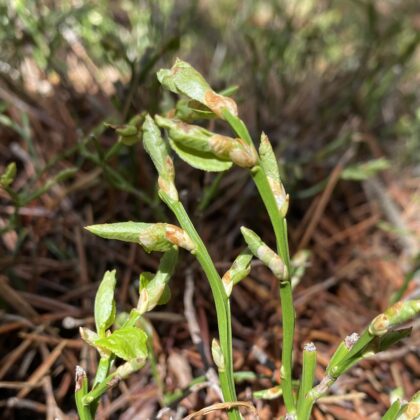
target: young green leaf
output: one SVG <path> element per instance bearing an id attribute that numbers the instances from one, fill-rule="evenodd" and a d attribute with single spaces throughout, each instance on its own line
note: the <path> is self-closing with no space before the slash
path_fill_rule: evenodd
<path id="1" fill-rule="evenodd" d="M 168 130 L 168 134 L 170 139 L 185 151 L 189 151 L 190 155 L 194 155 L 195 150 L 200 157 L 205 157 L 211 155 L 218 160 L 225 161 L 230 161 L 241 167 L 250 168 L 256 164 L 258 159 L 254 146 L 248 144 L 239 138 L 233 138 L 215 133 L 196 125 L 187 124 L 176 119 L 166 118 L 157 115 L 155 118 L 158 125 Z M 189 159 L 192 160 L 193 156 Z"/>
<path id="2" fill-rule="evenodd" d="M 370 324 L 369 331 L 372 335 L 379 336 L 386 334 L 391 329 L 413 318 L 420 313 L 420 299 L 416 300 L 401 301 L 396 303 L 390 307 L 383 313 L 374 318 Z"/>
<path id="3" fill-rule="evenodd" d="M 358 181 L 362 181 L 367 179 L 371 177 L 384 170 L 389 169 L 390 163 L 387 159 L 383 158 L 379 158 L 363 163 L 361 163 L 346 167 L 341 173 L 341 178 L 347 180 Z"/>
<path id="4" fill-rule="evenodd" d="M 206 119 L 211 119 L 216 118 L 216 115 L 206 107 L 200 103 L 196 101 L 186 98 L 182 98 L 177 101 L 174 112 L 173 112 L 175 117 L 185 122 L 192 122 L 197 120 Z"/>
<path id="5" fill-rule="evenodd" d="M 96 294 L 94 308 L 94 315 L 97 332 L 100 337 L 104 337 L 106 330 L 111 327 L 115 319 L 116 311 L 116 307 L 114 298 L 114 294 L 116 282 L 116 269 L 111 271 L 106 271 Z"/>
<path id="6" fill-rule="evenodd" d="M 279 398 L 283 393 L 283 391 L 281 385 L 278 385 L 271 388 L 260 390 L 253 392 L 253 396 L 255 399 L 272 400 Z"/>
<path id="7" fill-rule="evenodd" d="M 275 199 L 277 207 L 282 217 L 285 217 L 287 213 L 289 204 L 289 196 L 286 192 L 280 178 L 279 170 L 277 160 L 269 140 L 265 133 L 262 133 L 260 147 L 259 146 L 260 163 L 267 177 L 267 179 Z"/>
<path id="8" fill-rule="evenodd" d="M 209 172 L 220 172 L 228 170 L 232 167 L 232 162 L 218 158 L 213 153 L 209 152 L 201 152 L 194 150 L 189 149 L 182 144 L 174 141 L 171 138 L 169 141 L 171 147 L 174 151 L 180 158 L 191 166 L 197 169 Z"/>
<path id="9" fill-rule="evenodd" d="M 86 229 L 98 236 L 107 239 L 114 239 L 129 242 L 139 243 L 147 252 L 157 251 L 162 252 L 168 251 L 175 245 L 194 253 L 195 245 L 191 240 L 184 230 L 174 225 L 163 223 L 151 223 L 131 222 L 125 222 L 106 224 L 94 225 L 86 227 Z"/>
<path id="10" fill-rule="evenodd" d="M 13 182 L 15 178 L 16 174 L 16 163 L 14 162 L 10 162 L 12 163 L 8 164 L 4 172 L 0 177 L 0 187 L 8 188 Z"/>
<path id="11" fill-rule="evenodd" d="M 135 222 L 129 221 L 127 222 L 122 222 L 105 224 L 101 224 L 93 225 L 85 227 L 85 229 L 97 236 L 106 239 L 113 239 L 122 241 L 127 242 L 139 243 L 139 236 L 140 232 L 150 227 L 152 225 L 148 223 Z"/>
<path id="12" fill-rule="evenodd" d="M 137 307 L 138 312 L 142 314 L 153 309 L 157 305 L 164 304 L 168 302 L 170 298 L 170 290 L 168 286 L 168 283 L 174 271 L 177 261 L 178 250 L 175 247 L 162 256 L 157 273 L 155 275 L 145 272 L 140 275 L 139 290 L 139 295 L 140 295 Z"/>
<path id="13" fill-rule="evenodd" d="M 400 412 L 401 406 L 401 401 L 399 400 L 395 400 L 386 412 L 382 418 L 382 420 L 395 420 L 397 417 L 399 410 Z"/>
<path id="14" fill-rule="evenodd" d="M 135 327 L 128 326 L 114 331 L 111 335 L 99 339 L 95 343 L 98 347 L 106 349 L 122 359 L 127 361 L 139 358 L 147 358 L 147 336 L 145 332 Z"/>
<path id="15" fill-rule="evenodd" d="M 151 158 L 156 169 L 159 175 L 158 182 L 160 189 L 169 195 L 172 200 L 178 201 L 178 194 L 174 183 L 175 173 L 173 162 L 169 154 L 167 146 L 162 137 L 159 128 L 151 117 L 150 115 L 146 115 L 143 127 L 143 144 L 146 151 Z"/>
<path id="16" fill-rule="evenodd" d="M 213 337 L 211 349 L 212 355 L 213 360 L 218 369 L 219 373 L 220 372 L 225 370 L 225 365 L 224 356 L 218 340 L 214 338 Z"/>
<path id="17" fill-rule="evenodd" d="M 131 146 L 141 141 L 142 139 L 142 132 L 141 128 L 145 119 L 145 113 L 141 113 L 141 114 L 133 116 L 127 124 L 121 125 L 105 124 L 106 126 L 114 129 L 118 135 L 118 142 L 122 143 L 128 146 Z"/>
<path id="18" fill-rule="evenodd" d="M 242 280 L 247 277 L 251 270 L 251 261 L 253 256 L 250 250 L 247 248 L 242 251 L 234 261 L 232 265 L 228 271 L 223 275 L 222 279 L 223 283 L 227 296 L 230 296 L 233 286 Z"/>
<path id="19" fill-rule="evenodd" d="M 183 94 L 189 98 L 197 101 L 204 105 L 217 115 L 222 118 L 222 112 L 225 108 L 234 115 L 237 115 L 237 106 L 234 100 L 228 97 L 216 93 L 209 85 L 202 75 L 189 64 L 179 59 L 178 58 L 171 69 L 162 69 L 157 73 L 157 77 L 160 83 L 167 89 L 177 94 Z"/>

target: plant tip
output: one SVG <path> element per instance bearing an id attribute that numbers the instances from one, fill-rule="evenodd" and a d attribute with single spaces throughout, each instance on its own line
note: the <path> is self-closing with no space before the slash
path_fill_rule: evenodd
<path id="1" fill-rule="evenodd" d="M 346 347 L 350 350 L 353 346 L 359 339 L 360 337 L 358 333 L 355 332 L 345 338 L 344 342 Z"/>
<path id="2" fill-rule="evenodd" d="M 304 351 L 310 352 L 314 352 L 316 351 L 316 347 L 313 342 L 309 342 L 307 343 L 306 343 L 304 347 Z"/>

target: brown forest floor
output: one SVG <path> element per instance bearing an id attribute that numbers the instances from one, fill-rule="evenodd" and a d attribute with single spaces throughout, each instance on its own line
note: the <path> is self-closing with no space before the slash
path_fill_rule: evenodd
<path id="1" fill-rule="evenodd" d="M 73 398 L 73 378 L 76 364 L 84 364 L 91 378 L 94 373 L 96 354 L 79 339 L 78 326 L 93 326 L 93 300 L 98 283 L 105 269 L 118 268 L 118 310 L 127 310 L 136 303 L 135 280 L 141 271 L 153 270 L 158 262 L 154 255 L 146 255 L 140 248 L 94 238 L 82 227 L 94 223 L 129 220 L 153 221 L 156 217 L 151 209 L 131 194 L 116 190 L 105 181 L 101 168 L 70 155 L 59 162 L 60 169 L 78 164 L 82 170 L 69 182 L 57 184 L 45 194 L 19 210 L 21 226 L 3 235 L 0 244 L 0 293 L 5 305 L 0 314 L 0 411 L 6 419 L 41 418 L 75 418 Z M 329 358 L 339 341 L 354 331 L 360 332 L 375 315 L 387 307 L 390 297 L 401 285 L 420 238 L 420 179 L 408 170 L 404 173 L 386 172 L 372 181 L 352 183 L 339 180 L 341 167 L 338 163 L 326 172 L 330 182 L 323 192 L 308 200 L 293 200 L 289 215 L 291 250 L 311 249 L 310 265 L 294 293 L 297 315 L 295 371 L 300 371 L 300 352 L 305 342 L 314 341 L 319 351 L 317 381 L 321 378 Z M 400 345 L 354 368 L 334 385 L 331 395 L 319 402 L 314 411 L 315 419 L 376 419 L 389 407 L 389 392 L 400 385 L 408 398 L 420 388 L 419 329 L 414 327 L 412 337 Z M 203 360 L 192 343 L 184 312 L 184 291 L 188 275 L 194 280 L 194 306 L 208 358 L 211 339 L 215 333 L 215 314 L 208 285 L 195 261 L 184 254 L 172 284 L 172 301 L 149 316 L 156 331 L 154 343 L 165 388 L 171 390 L 185 386 L 194 377 L 203 373 Z M 250 276 L 234 289 L 232 302 L 235 369 L 254 371 L 278 379 L 282 327 L 275 278 L 266 270 L 256 264 Z M 29 115 L 37 160 L 28 154 L 28 146 L 9 130 L 2 130 L 0 148 L 2 161 L 18 160 L 17 188 L 34 181 L 36 169 L 76 144 L 78 123 L 65 104 L 70 100 L 57 94 L 42 104 L 4 87 L 0 93 L 13 103 L 11 117 L 20 121 L 22 106 Z M 223 178 L 218 196 L 203 214 L 193 218 L 221 273 L 227 268 L 242 246 L 239 230 L 240 225 L 252 226 L 272 245 L 273 240 L 268 221 L 251 184 L 242 171 L 234 170 Z M 154 418 L 158 410 L 159 389 L 151 379 L 150 367 L 133 376 L 103 401 L 98 418 L 141 419 Z M 192 212 L 209 177 L 180 164 L 177 168 L 177 182 L 186 205 Z M 152 194 L 154 174 L 141 148 L 132 156 L 139 173 L 135 176 L 137 187 Z M 99 98 L 104 102 L 84 102 L 75 95 L 70 99 L 82 115 L 87 115 L 88 106 L 96 107 L 91 120 L 85 117 L 84 124 L 91 127 L 110 104 L 106 97 Z M 218 401 L 211 388 L 203 388 L 180 403 L 188 410 L 196 410 Z M 257 401 L 256 405 L 261 419 L 275 418 L 283 414 L 280 404 Z M 267 379 L 238 385 L 239 399 L 249 400 L 251 391 L 271 386 Z M 5 224 L 13 209 L 4 191 L 0 191 L 0 223 Z M 377 227 L 381 220 L 411 232 L 407 237 Z M 366 139 L 375 157 L 382 154 L 374 137 Z M 107 131 L 101 139 L 108 146 L 114 141 L 113 133 Z M 36 181 L 37 187 L 46 182 L 47 174 Z M 405 295 L 415 293 L 413 281 Z M 112 162 L 118 171 L 122 162 Z M 214 412 L 209 418 L 224 418 Z"/>

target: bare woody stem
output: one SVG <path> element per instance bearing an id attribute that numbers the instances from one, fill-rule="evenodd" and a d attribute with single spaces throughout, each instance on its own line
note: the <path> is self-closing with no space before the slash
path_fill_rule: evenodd
<path id="1" fill-rule="evenodd" d="M 185 230 L 197 247 L 195 253 L 196 257 L 207 277 L 214 298 L 217 317 L 220 344 L 224 359 L 225 369 L 219 373 L 220 384 L 225 402 L 232 402 L 237 400 L 236 395 L 233 372 L 232 342 L 231 319 L 229 300 L 224 289 L 223 283 L 205 246 L 190 219 L 181 202 L 173 200 L 164 192 L 160 190 L 160 196 L 174 214 L 182 228 Z M 241 418 L 237 408 L 233 408 L 227 412 L 230 420 L 238 420 Z"/>

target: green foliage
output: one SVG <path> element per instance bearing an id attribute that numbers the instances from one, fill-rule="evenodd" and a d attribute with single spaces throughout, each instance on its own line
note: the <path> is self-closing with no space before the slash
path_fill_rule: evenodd
<path id="1" fill-rule="evenodd" d="M 376 159 L 364 163 L 356 164 L 351 166 L 347 166 L 341 173 L 341 178 L 346 180 L 359 181 L 365 180 L 379 173 L 380 172 L 390 168 L 390 162 L 384 158 Z"/>
<path id="2" fill-rule="evenodd" d="M 116 306 L 114 298 L 114 294 L 116 283 L 116 270 L 115 270 L 105 272 L 105 273 L 96 294 L 94 308 L 94 315 L 97 333 L 100 337 L 104 337 L 106 332 L 114 323 L 116 315 Z"/>
<path id="3" fill-rule="evenodd" d="M 184 61 L 177 59 L 175 63 L 171 69 L 161 69 L 157 74 L 158 79 L 162 86 L 176 94 L 181 94 L 200 103 L 211 110 L 212 112 L 221 117 L 224 109 L 237 116 L 237 105 L 231 98 L 218 94 L 212 89 L 202 75 L 189 64 Z"/>
<path id="4" fill-rule="evenodd" d="M 0 179 L 0 187 L 6 188 L 10 186 L 13 182 L 15 178 L 16 174 L 16 164 L 15 162 L 11 162 L 6 168 L 3 174 L 1 174 Z"/>
<path id="5" fill-rule="evenodd" d="M 101 224 L 89 226 L 85 227 L 85 229 L 94 234 L 102 238 L 109 239 L 114 239 L 126 242 L 130 242 L 139 243 L 139 238 L 140 232 L 150 228 L 151 224 L 136 222 L 129 221 L 127 222 L 117 223 Z"/>
<path id="6" fill-rule="evenodd" d="M 147 356 L 147 336 L 145 332 L 135 327 L 127 326 L 115 331 L 106 337 L 96 340 L 95 344 L 99 347 L 107 350 L 113 353 L 122 359 L 127 361 L 135 359 L 140 357 L 145 359 Z"/>
<path id="7" fill-rule="evenodd" d="M 280 176 L 280 169 L 271 144 L 263 133 L 258 155 L 247 128 L 230 106 L 233 101 L 215 93 L 202 76 L 187 63 L 177 60 L 171 70 L 160 70 L 158 77 L 164 87 L 208 107 L 216 116 L 226 121 L 239 138 L 233 139 L 175 119 L 156 116 L 154 120 L 146 114 L 141 133 L 128 129 L 128 135 L 137 135 L 143 139 L 144 148 L 151 158 L 158 173 L 159 196 L 173 213 L 181 227 L 164 223 L 153 224 L 129 222 L 89 226 L 88 230 L 104 238 L 140 243 L 148 251 L 164 251 L 156 274 L 142 273 L 140 277 L 138 304 L 121 327 L 110 334 L 97 339 L 85 333 L 86 339 L 103 352 L 102 359 L 110 353 L 127 361 L 82 399 L 88 405 L 106 390 L 113 377 L 123 378 L 142 366 L 147 355 L 146 334 L 135 326 L 141 315 L 167 300 L 168 282 L 174 271 L 177 258 L 177 247 L 183 247 L 195 255 L 209 281 L 216 308 L 219 337 L 212 340 L 212 356 L 218 370 L 221 389 L 226 402 L 236 401 L 233 367 L 230 298 L 233 285 L 249 274 L 252 255 L 262 261 L 279 280 L 278 287 L 281 300 L 283 327 L 281 385 L 261 392 L 262 397 L 283 396 L 287 412 L 301 420 L 309 419 L 313 404 L 328 391 L 337 378 L 359 361 L 385 350 L 410 334 L 411 328 L 396 330 L 399 325 L 415 317 L 420 310 L 418 301 L 399 302 L 374 319 L 360 337 L 355 333 L 344 340 L 332 357 L 324 378 L 318 386 L 313 386 L 316 363 L 316 350 L 312 342 L 305 346 L 303 357 L 303 370 L 297 402 L 294 389 L 296 383 L 292 378 L 294 333 L 294 311 L 292 291 L 293 276 L 299 281 L 308 253 L 296 257 L 292 266 L 289 255 L 286 217 L 288 201 Z M 189 153 L 187 160 L 192 165 L 208 171 L 212 156 L 232 162 L 247 169 L 255 183 L 269 215 L 276 239 L 277 252 L 268 247 L 256 233 L 244 227 L 240 229 L 248 248 L 240 254 L 223 278 L 220 277 L 208 252 L 180 200 L 174 183 L 175 173 L 171 156 L 158 125 L 167 131 L 170 143 L 175 151 L 182 145 Z M 365 179 L 386 167 L 387 161 L 377 160 L 349 168 L 343 172 L 345 179 Z M 239 410 L 233 409 L 228 412 L 229 419 L 240 419 Z M 103 315 L 102 329 L 109 326 L 109 311 Z M 190 119 L 192 114 L 188 111 L 184 114 Z M 196 163 L 197 153 L 202 161 Z"/>

